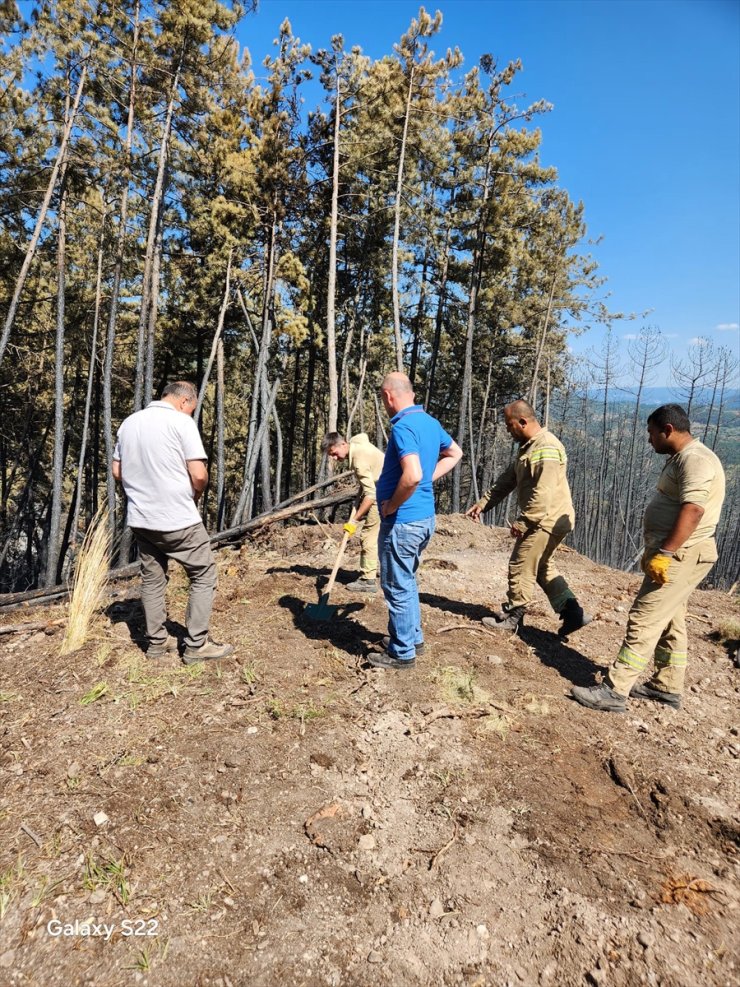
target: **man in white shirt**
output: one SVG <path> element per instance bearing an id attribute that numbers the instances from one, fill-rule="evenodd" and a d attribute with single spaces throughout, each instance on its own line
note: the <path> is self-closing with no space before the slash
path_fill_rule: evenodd
<path id="1" fill-rule="evenodd" d="M 142 564 L 142 597 L 148 641 L 147 657 L 156 658 L 177 650 L 178 641 L 168 635 L 165 626 L 168 559 L 173 559 L 182 565 L 191 581 L 186 620 L 188 631 L 184 644 L 183 660 L 187 665 L 203 660 L 225 658 L 233 653 L 233 647 L 212 642 L 207 634 L 218 573 L 208 535 L 196 507 L 198 498 L 208 484 L 207 458 L 197 427 L 192 418 L 197 402 L 197 392 L 191 383 L 181 381 L 166 385 L 160 400 L 126 418 L 119 429 L 112 465 L 113 477 L 122 484 L 127 497 L 127 519 L 136 540 Z"/>

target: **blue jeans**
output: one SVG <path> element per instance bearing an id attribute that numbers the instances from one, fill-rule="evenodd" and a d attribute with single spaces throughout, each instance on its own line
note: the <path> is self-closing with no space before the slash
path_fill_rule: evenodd
<path id="1" fill-rule="evenodd" d="M 409 660 L 415 657 L 417 645 L 423 643 L 418 590 L 416 575 L 420 562 L 421 554 L 428 544 L 435 529 L 435 516 L 421 520 L 395 524 L 386 520 L 381 521 L 378 544 L 381 587 L 389 610 L 389 633 L 390 639 L 388 653 L 400 660 Z"/>

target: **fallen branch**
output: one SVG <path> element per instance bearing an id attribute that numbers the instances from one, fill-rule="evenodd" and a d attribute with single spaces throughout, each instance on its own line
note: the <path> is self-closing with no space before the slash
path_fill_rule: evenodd
<path id="1" fill-rule="evenodd" d="M 440 634 L 455 630 L 466 630 L 475 633 L 479 633 L 481 628 L 468 624 L 451 624 L 438 629 L 435 633 Z"/>
<path id="2" fill-rule="evenodd" d="M 453 819 L 454 829 L 453 834 L 449 841 L 434 854 L 431 859 L 429 865 L 429 871 L 433 870 L 435 866 L 443 854 L 453 845 L 457 838 L 459 827 L 457 820 Z"/>
<path id="3" fill-rule="evenodd" d="M 25 823 L 21 823 L 20 829 L 28 836 L 29 836 L 38 847 L 41 847 L 43 842 L 39 836 L 29 827 Z"/>
<path id="4" fill-rule="evenodd" d="M 690 613 L 686 613 L 687 618 L 702 622 L 711 625 L 712 621 L 706 618 L 696 614 Z"/>
<path id="5" fill-rule="evenodd" d="M 213 546 L 232 541 L 238 541 L 245 535 L 268 525 L 305 513 L 309 513 L 317 509 L 332 506 L 351 501 L 356 497 L 356 489 L 345 489 L 322 498 L 264 513 L 239 526 L 216 533 L 209 538 Z M 68 596 L 71 591 L 70 586 L 60 586 L 51 590 L 43 589 L 17 593 L 0 595 L 0 612 L 52 603 Z M 138 561 L 108 572 L 108 582 L 130 578 L 138 574 L 141 568 Z M 301 496 L 305 496 L 306 490 L 293 496 L 294 500 Z"/>
<path id="6" fill-rule="evenodd" d="M 29 632 L 40 630 L 45 630 L 50 627 L 55 627 L 65 622 L 64 618 L 51 621 L 26 622 L 15 624 L 0 626 L 0 635 L 5 635 Z"/>

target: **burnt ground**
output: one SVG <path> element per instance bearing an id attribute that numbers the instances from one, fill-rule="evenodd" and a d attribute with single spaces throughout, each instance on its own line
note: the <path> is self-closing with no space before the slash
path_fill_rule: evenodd
<path id="1" fill-rule="evenodd" d="M 634 700 L 623 716 L 592 713 L 567 698 L 571 683 L 590 684 L 616 653 L 639 577 L 601 567 L 565 548 L 558 563 L 597 620 L 564 645 L 556 636 L 557 621 L 540 595 L 520 637 L 501 636 L 476 623 L 504 595 L 508 535 L 453 516 L 441 519 L 419 575 L 428 650 L 411 673 L 363 669 L 362 654 L 386 630 L 384 600 L 335 591 L 333 602 L 343 605 L 332 624 L 312 625 L 302 612 L 331 568 L 340 526 L 294 526 L 219 556 L 220 587 L 214 611 L 213 636 L 238 645 L 234 660 L 185 668 L 175 656 L 147 662 L 139 646 L 142 622 L 135 580 L 114 599 L 84 650 L 60 659 L 58 630 L 0 636 L 0 720 L 2 787 L 0 837 L 0 985 L 191 987 L 493 985 L 733 985 L 738 983 L 738 698 L 740 674 L 712 634 L 720 619 L 739 614 L 737 600 L 717 592 L 697 592 L 690 603 L 690 689 L 681 712 Z M 169 585 L 171 617 L 182 621 L 187 586 L 177 573 Z M 32 613 L 33 620 L 63 618 L 60 606 Z M 340 579 L 353 576 L 351 554 Z"/>

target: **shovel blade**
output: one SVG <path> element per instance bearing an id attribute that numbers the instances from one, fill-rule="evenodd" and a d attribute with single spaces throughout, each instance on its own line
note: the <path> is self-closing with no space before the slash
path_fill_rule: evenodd
<path id="1" fill-rule="evenodd" d="M 337 610 L 337 606 L 328 604 L 329 594 L 325 593 L 320 598 L 319 602 L 315 604 L 308 604 L 304 610 L 304 614 L 308 619 L 319 622 L 328 621 L 332 619 Z"/>

